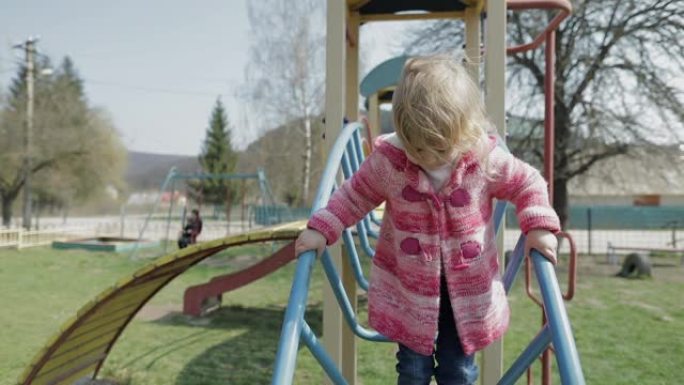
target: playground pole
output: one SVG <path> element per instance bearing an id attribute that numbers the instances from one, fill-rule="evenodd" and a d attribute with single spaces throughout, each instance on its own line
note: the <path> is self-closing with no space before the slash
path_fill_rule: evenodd
<path id="1" fill-rule="evenodd" d="M 326 149 L 324 158 L 326 158 L 340 132 L 344 116 L 345 90 L 345 70 L 342 66 L 346 61 L 345 53 L 346 41 L 345 37 L 347 12 L 346 1 L 340 0 L 327 0 L 326 47 L 326 72 L 325 117 L 324 140 Z M 328 280 L 324 280 L 323 289 L 323 344 L 334 364 L 339 368 L 343 368 L 342 343 L 342 330 L 344 326 L 344 321 L 342 311 L 336 301 L 333 290 Z M 331 257 L 336 268 L 342 272 L 342 256 L 340 244 L 328 248 Z M 326 377 L 322 383 L 331 384 L 330 380 Z"/>
<path id="2" fill-rule="evenodd" d="M 382 131 L 381 122 L 381 114 L 379 96 L 379 92 L 375 92 L 370 96 L 368 106 L 368 120 L 370 128 L 371 134 L 372 139 L 376 138 L 380 135 Z M 369 143 L 369 148 L 372 148 L 372 143 Z"/>
<path id="3" fill-rule="evenodd" d="M 506 1 L 487 1 L 486 8 L 487 18 L 485 40 L 485 104 L 488 116 L 496 127 L 501 138 L 505 141 L 506 136 L 505 113 L 505 75 L 506 53 Z M 503 338 L 489 345 L 482 353 L 482 367 L 481 384 L 486 385 L 497 384 L 503 373 Z M 497 249 L 504 251 L 505 217 L 502 221 L 497 237 Z M 504 262 L 499 264 L 504 267 Z"/>
<path id="4" fill-rule="evenodd" d="M 171 218 L 173 211 L 175 190 L 175 179 L 172 179 L 171 184 L 171 191 L 167 219 L 165 237 L 163 249 L 165 255 L 166 254 L 169 241 L 170 225 Z M 163 191 L 160 193 L 163 194 Z"/>
<path id="5" fill-rule="evenodd" d="M 359 120 L 358 112 L 359 98 L 359 44 L 360 16 L 358 12 L 350 11 L 347 23 L 346 81 L 346 87 L 345 116 L 351 123 Z M 357 340 L 352 330 L 348 327 L 344 326 L 342 330 L 342 373 L 349 385 L 355 385 L 357 381 L 357 363 L 356 344 Z M 342 266 L 341 273 L 344 286 L 354 312 L 357 313 L 357 285 L 346 248 L 342 248 Z"/>

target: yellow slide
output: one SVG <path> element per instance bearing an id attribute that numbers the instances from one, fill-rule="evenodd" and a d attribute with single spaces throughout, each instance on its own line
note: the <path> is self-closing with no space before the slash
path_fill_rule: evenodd
<path id="1" fill-rule="evenodd" d="M 136 313 L 161 289 L 176 277 L 200 261 L 230 247 L 244 244 L 280 240 L 294 240 L 306 225 L 306 221 L 297 221 L 194 245 L 162 257 L 144 267 L 105 290 L 81 308 L 39 352 L 21 376 L 19 384 L 49 385 L 70 384 L 86 376 L 95 377 L 115 342 Z"/>

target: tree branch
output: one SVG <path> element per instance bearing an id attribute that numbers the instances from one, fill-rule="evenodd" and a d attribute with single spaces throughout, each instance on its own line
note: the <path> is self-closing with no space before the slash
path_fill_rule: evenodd
<path id="1" fill-rule="evenodd" d="M 626 154 L 628 150 L 628 146 L 625 144 L 620 144 L 605 151 L 601 153 L 597 153 L 589 155 L 584 155 L 587 160 L 583 160 L 579 159 L 575 161 L 581 163 L 575 170 L 566 172 L 568 180 L 576 176 L 584 173 L 592 167 L 598 161 L 618 155 Z"/>

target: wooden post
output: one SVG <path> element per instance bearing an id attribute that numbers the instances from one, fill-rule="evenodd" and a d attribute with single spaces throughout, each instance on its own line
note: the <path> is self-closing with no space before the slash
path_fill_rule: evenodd
<path id="1" fill-rule="evenodd" d="M 481 52 L 480 16 L 479 9 L 476 7 L 472 6 L 465 9 L 465 23 L 466 45 L 465 52 L 468 60 L 467 67 L 469 73 L 474 82 L 478 85 L 480 84 L 480 73 L 479 69 L 482 61 Z"/>
<path id="2" fill-rule="evenodd" d="M 504 141 L 506 136 L 505 115 L 505 75 L 506 53 L 506 1 L 488 1 L 486 6 L 487 18 L 485 41 L 485 104 L 488 115 L 498 131 Z M 485 349 L 482 356 L 481 384 L 486 385 L 492 385 L 497 383 L 503 374 L 503 338 Z M 497 246 L 502 256 L 504 251 L 504 241 L 505 223 L 503 219 L 497 238 Z M 500 266 L 503 267 L 504 263 L 500 259 Z"/>
<path id="3" fill-rule="evenodd" d="M 371 135 L 372 141 L 379 136 L 381 132 L 381 113 L 378 93 L 377 92 L 369 96 L 368 111 L 368 119 L 371 130 Z M 373 144 L 369 144 L 369 146 Z"/>
<path id="4" fill-rule="evenodd" d="M 344 116 L 345 90 L 345 69 L 343 65 L 345 61 L 345 34 L 347 10 L 345 0 L 327 0 L 326 69 L 325 118 L 325 126 L 324 137 L 327 156 L 335 139 L 339 134 Z M 324 280 L 323 291 L 323 334 L 322 341 L 333 362 L 342 369 L 342 343 L 343 315 L 332 290 L 327 280 Z M 338 244 L 329 248 L 329 252 L 338 271 L 342 272 L 342 255 L 341 248 Z M 331 384 L 330 380 L 324 375 L 324 384 Z"/>
<path id="5" fill-rule="evenodd" d="M 360 16 L 358 12 L 351 12 L 349 16 L 347 24 L 348 40 L 346 46 L 347 50 L 346 59 L 346 87 L 345 116 L 351 122 L 358 120 L 359 90 L 359 40 Z M 355 385 L 357 382 L 357 365 L 356 342 L 355 334 L 347 325 L 342 328 L 342 373 L 349 385 Z M 352 306 L 353 311 L 356 312 L 357 308 L 357 287 L 351 264 L 348 258 L 348 251 L 343 248 L 342 256 L 343 258 L 341 274 L 345 290 Z"/>

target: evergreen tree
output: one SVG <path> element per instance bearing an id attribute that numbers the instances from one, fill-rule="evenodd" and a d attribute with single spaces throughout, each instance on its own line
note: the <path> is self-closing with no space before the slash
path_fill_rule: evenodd
<path id="1" fill-rule="evenodd" d="M 237 155 L 233 148 L 231 141 L 231 129 L 223 103 L 218 98 L 213 109 L 200 154 L 198 159 L 204 173 L 215 174 L 229 174 L 234 172 L 237 164 Z M 227 221 L 230 217 L 231 204 L 236 200 L 236 184 L 229 180 L 213 179 L 207 179 L 191 185 L 191 189 L 197 194 L 201 194 L 201 200 L 216 204 L 224 204 Z"/>
<path id="2" fill-rule="evenodd" d="M 69 56 L 65 56 L 61 64 L 55 81 L 58 83 L 62 82 L 64 86 L 64 89 L 76 96 L 86 104 L 85 93 L 83 87 L 83 82 L 72 60 Z"/>

